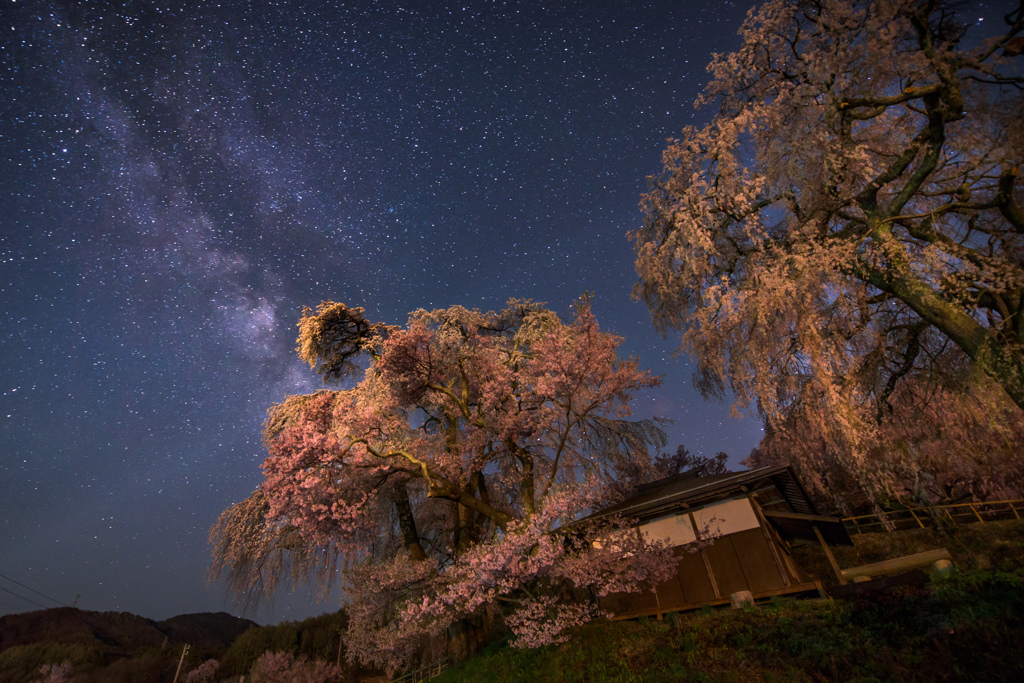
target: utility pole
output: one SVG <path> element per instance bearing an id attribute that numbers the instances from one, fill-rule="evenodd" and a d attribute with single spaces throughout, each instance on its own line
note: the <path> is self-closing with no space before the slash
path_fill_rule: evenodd
<path id="1" fill-rule="evenodd" d="M 340 659 L 343 639 L 342 638 L 342 632 L 340 626 L 336 628 L 339 637 L 339 641 L 337 659 L 336 665 L 340 668 Z"/>
<path id="2" fill-rule="evenodd" d="M 188 651 L 190 646 L 187 644 L 185 644 L 179 662 L 174 679 L 174 683 L 177 683 L 183 663 L 185 657 Z"/>

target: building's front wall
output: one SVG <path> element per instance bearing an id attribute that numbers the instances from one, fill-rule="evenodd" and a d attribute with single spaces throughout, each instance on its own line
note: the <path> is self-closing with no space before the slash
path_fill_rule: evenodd
<path id="1" fill-rule="evenodd" d="M 757 514 L 747 497 L 723 501 L 695 510 L 657 518 L 639 526 L 640 531 L 652 539 L 668 541 L 677 546 L 678 568 L 676 576 L 658 586 L 656 592 L 636 593 L 615 593 L 600 599 L 602 608 L 618 615 L 689 608 L 728 597 L 731 593 L 746 590 L 757 593 L 779 590 L 799 580 L 781 559 L 785 551 L 761 525 Z M 700 548 L 691 544 L 698 539 L 714 540 Z"/>

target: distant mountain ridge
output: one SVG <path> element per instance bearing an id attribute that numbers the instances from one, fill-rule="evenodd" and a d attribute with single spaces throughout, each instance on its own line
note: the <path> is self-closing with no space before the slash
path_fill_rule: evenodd
<path id="1" fill-rule="evenodd" d="M 63 607 L 0 617 L 0 683 L 28 683 L 39 680 L 41 665 L 51 663 L 68 662 L 74 666 L 76 683 L 101 683 L 112 681 L 159 683 L 173 678 L 184 642 L 190 645 L 189 660 L 193 665 L 206 659 L 222 657 L 234 640 L 257 624 L 223 612 L 179 615 L 163 621 L 156 621 L 126 612 L 97 612 Z"/>
<path id="2" fill-rule="evenodd" d="M 165 642 L 188 643 L 197 648 L 208 649 L 226 649 L 239 635 L 257 624 L 250 620 L 237 617 L 224 612 L 179 615 L 162 621 L 156 621 L 126 612 L 98 612 L 62 607 L 0 617 L 0 653 L 13 646 L 52 643 L 98 645 L 129 652 L 152 647 L 161 648 Z"/>

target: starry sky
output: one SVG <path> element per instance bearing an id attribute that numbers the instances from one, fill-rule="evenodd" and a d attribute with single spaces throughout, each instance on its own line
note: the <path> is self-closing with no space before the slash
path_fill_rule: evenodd
<path id="1" fill-rule="evenodd" d="M 496 310 L 510 297 L 538 299 L 563 312 L 583 291 L 593 291 L 597 320 L 626 339 L 623 349 L 664 378 L 664 385 L 637 398 L 636 414 L 670 418 L 669 442 L 709 456 L 723 450 L 737 463 L 763 436 L 757 418 L 730 419 L 728 404 L 706 403 L 691 386 L 689 360 L 671 357 L 677 342 L 654 333 L 646 307 L 629 299 L 635 276 L 627 233 L 642 220 L 637 204 L 648 175 L 658 172 L 665 139 L 709 115 L 692 109 L 712 53 L 734 50 L 749 2 L 637 1 L 483 2 L 447 3 L 270 1 L 234 2 L 62 2 L 0 0 L 0 523 L 0 615 L 71 603 L 85 609 L 128 611 L 159 620 L 187 612 L 237 610 L 220 585 L 206 586 L 207 530 L 223 509 L 248 495 L 260 480 L 260 425 L 269 405 L 320 384 L 292 352 L 301 308 L 327 298 L 365 307 L 369 318 L 400 325 L 410 310 L 455 305 Z M 250 615 L 264 624 L 334 609 L 299 590 Z"/>

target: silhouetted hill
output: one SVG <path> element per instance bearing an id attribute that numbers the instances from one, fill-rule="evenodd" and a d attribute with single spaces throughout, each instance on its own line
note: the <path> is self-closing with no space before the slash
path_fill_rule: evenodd
<path id="1" fill-rule="evenodd" d="M 158 622 L 125 612 L 97 612 L 68 608 L 55 608 L 0 617 L 0 652 L 12 646 L 47 643 L 95 645 L 131 651 L 152 647 L 162 648 L 165 641 L 190 644 L 195 648 L 225 650 L 240 635 L 257 623 L 223 612 L 180 615 Z"/>
<path id="2" fill-rule="evenodd" d="M 173 641 L 188 643 L 197 648 L 222 650 L 226 650 L 236 638 L 249 629 L 259 625 L 252 621 L 236 617 L 225 612 L 201 613 L 181 615 L 156 623 L 157 627 Z"/>
<path id="3" fill-rule="evenodd" d="M 13 646 L 51 643 L 93 645 L 130 651 L 151 647 L 160 647 L 167 636 L 153 621 L 133 614 L 121 612 L 97 612 L 68 608 L 55 608 L 0 617 L 0 653 Z"/>
<path id="4" fill-rule="evenodd" d="M 159 622 L 124 612 L 96 612 L 67 608 L 57 608 L 0 617 L 0 683 L 21 683 L 37 679 L 40 665 L 69 661 L 76 671 L 76 682 L 88 683 L 112 680 L 127 681 L 162 681 L 173 676 L 183 643 L 190 643 L 189 661 L 221 657 L 236 638 L 257 624 L 222 612 L 182 615 Z"/>

